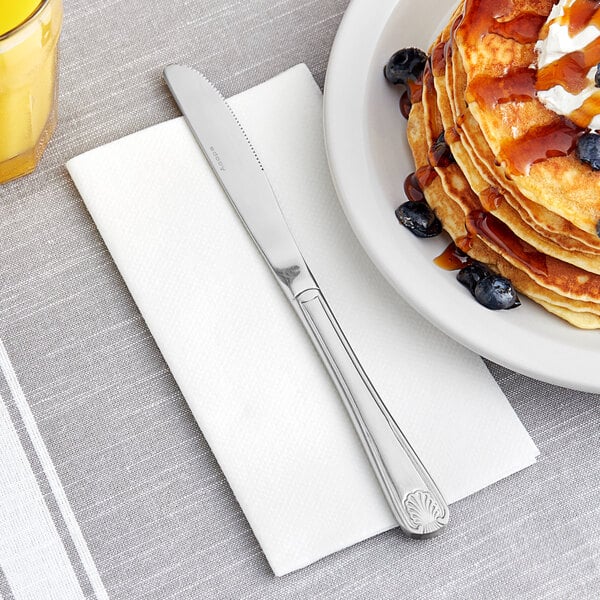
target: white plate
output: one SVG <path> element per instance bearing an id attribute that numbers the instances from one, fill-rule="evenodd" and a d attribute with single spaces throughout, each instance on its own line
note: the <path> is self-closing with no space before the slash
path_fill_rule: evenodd
<path id="1" fill-rule="evenodd" d="M 384 81 L 382 70 L 389 56 L 400 48 L 414 46 L 426 49 L 455 5 L 455 0 L 353 0 L 347 10 L 335 40 L 329 63 L 325 88 L 325 135 L 330 166 L 340 200 L 354 231 L 374 263 L 398 292 L 424 316 L 451 337 L 479 354 L 511 369 L 540 380 L 575 389 L 600 393 L 600 331 L 580 331 L 525 299 L 522 307 L 508 311 L 490 311 L 480 306 L 456 280 L 456 274 L 436 267 L 432 261 L 447 246 L 448 238 L 418 239 L 400 225 L 394 215 L 395 208 L 406 200 L 403 190 L 404 178 L 415 169 L 405 136 L 406 123 L 398 108 L 398 91 Z"/>

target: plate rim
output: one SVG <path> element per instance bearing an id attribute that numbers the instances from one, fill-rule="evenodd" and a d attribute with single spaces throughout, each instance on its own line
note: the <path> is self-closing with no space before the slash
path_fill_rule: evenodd
<path id="1" fill-rule="evenodd" d="M 353 200 L 364 191 L 369 168 L 368 161 L 368 133 L 365 129 L 365 121 L 360 118 L 366 109 L 368 90 L 366 85 L 372 65 L 373 54 L 393 12 L 399 6 L 412 0 L 380 0 L 377 4 L 367 0 L 351 0 L 341 22 L 333 43 L 326 73 L 324 89 L 323 122 L 326 152 L 330 171 L 340 204 L 358 240 L 374 265 L 393 287 L 395 291 L 432 324 L 459 343 L 487 359 L 526 376 L 548 383 L 571 389 L 594 393 L 600 393 L 600 382 L 593 377 L 594 367 L 600 358 L 600 353 L 583 348 L 575 363 L 565 366 L 564 347 L 557 340 L 539 335 L 529 335 L 529 343 L 544 343 L 545 364 L 540 364 L 531 348 L 513 348 L 503 342 L 496 347 L 483 343 L 466 328 L 461 330 L 457 324 L 439 314 L 434 304 L 415 295 L 412 290 L 399 282 L 397 274 L 390 269 L 372 235 L 362 223 L 361 214 Z M 492 331 L 500 336 L 506 328 L 507 320 L 491 318 L 494 312 L 489 311 L 489 316 L 481 318 Z M 358 120 L 358 126 L 348 128 L 348 119 Z M 344 147 L 354 148 L 354 154 L 351 158 Z M 581 336 L 599 333 L 581 331 Z M 356 43 L 357 33 L 361 33 L 360 43 Z M 560 319 L 552 314 L 552 319 Z"/>

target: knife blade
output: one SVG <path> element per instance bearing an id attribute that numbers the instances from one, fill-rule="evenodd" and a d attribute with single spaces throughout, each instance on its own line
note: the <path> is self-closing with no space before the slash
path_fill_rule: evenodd
<path id="1" fill-rule="evenodd" d="M 174 64 L 164 68 L 163 76 L 195 139 L 229 199 L 301 320 L 335 384 L 394 516 L 403 532 L 410 537 L 425 538 L 439 533 L 448 523 L 449 511 L 442 494 L 375 389 L 356 356 L 293 238 L 261 162 L 237 118 L 217 89 L 201 73 L 187 66 Z"/>

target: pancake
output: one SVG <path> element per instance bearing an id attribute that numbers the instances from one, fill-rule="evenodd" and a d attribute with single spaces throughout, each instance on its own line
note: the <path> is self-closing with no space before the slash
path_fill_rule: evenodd
<path id="1" fill-rule="evenodd" d="M 589 329 L 600 328 L 600 308 L 593 303 L 570 301 L 551 291 L 544 288 L 506 261 L 478 238 L 474 238 L 468 253 L 472 258 L 486 264 L 493 270 L 510 279 L 518 290 L 551 312 L 580 328 Z M 464 211 L 445 191 L 441 178 L 435 178 L 424 191 L 428 202 L 434 209 L 452 239 L 458 242 L 465 235 Z M 425 132 L 424 109 L 422 104 L 415 104 L 412 109 L 407 131 L 409 143 L 415 159 L 416 169 L 428 166 L 428 146 Z"/>
<path id="2" fill-rule="evenodd" d="M 498 185 L 508 192 L 506 199 L 511 205 L 529 225 L 567 250 L 571 249 L 579 252 L 594 253 L 600 252 L 600 239 L 597 234 L 583 231 L 563 217 L 554 213 L 523 195 L 516 184 L 499 166 L 496 156 L 485 140 L 478 124 L 465 101 L 466 77 L 459 52 L 453 51 L 447 66 L 447 78 L 450 82 L 448 87 L 455 117 L 461 123 L 460 128 L 466 149 L 472 153 L 489 185 Z"/>
<path id="3" fill-rule="evenodd" d="M 453 51 L 447 65 L 446 76 L 447 86 L 449 80 L 450 99 L 455 120 L 459 120 L 463 145 L 477 165 L 483 177 L 490 186 L 499 186 L 506 191 L 505 200 L 519 213 L 520 217 L 541 235 L 547 237 L 566 250 L 595 254 L 600 252 L 600 239 L 597 235 L 583 231 L 565 219 L 526 197 L 521 193 L 517 185 L 498 168 L 496 157 L 486 142 L 476 120 L 473 116 L 464 100 L 466 80 L 459 53 Z"/>
<path id="4" fill-rule="evenodd" d="M 596 274 L 600 274 L 600 238 L 595 237 L 598 241 L 598 251 L 582 243 L 565 243 L 563 238 L 572 239 L 566 236 L 536 225 L 527 217 L 513 193 L 506 184 L 502 192 L 498 181 L 486 175 L 486 170 L 479 157 L 467 148 L 464 141 L 464 134 L 455 127 L 456 119 L 449 97 L 446 93 L 448 67 L 439 75 L 432 69 L 437 98 L 437 105 L 446 134 L 446 140 L 450 147 L 453 155 L 469 183 L 471 189 L 479 198 L 482 204 L 481 208 L 491 213 L 509 227 L 520 239 L 527 240 L 536 250 Z"/>
<path id="5" fill-rule="evenodd" d="M 600 216 L 600 176 L 575 157 L 573 150 L 581 129 L 548 109 L 537 99 L 535 86 L 536 78 L 534 45 L 538 39 L 540 31 L 554 4 L 553 0 L 465 0 L 462 16 L 454 31 L 454 44 L 460 55 L 466 76 L 465 100 L 496 160 L 492 165 L 500 177 L 510 178 L 525 197 L 590 234 L 597 235 L 596 229 Z"/>
<path id="6" fill-rule="evenodd" d="M 535 40 L 552 7 L 551 0 L 467 0 L 459 4 L 452 18 L 429 50 L 430 58 L 422 77 L 422 95 L 415 94 L 408 119 L 408 139 L 415 161 L 416 172 L 429 174 L 420 178 L 425 198 L 456 245 L 473 259 L 487 265 L 492 271 L 510 279 L 517 290 L 551 312 L 579 328 L 600 329 L 600 241 L 596 228 L 600 212 L 600 174 L 578 159 L 570 146 L 561 156 L 554 139 L 567 131 L 574 141 L 582 133 L 576 127 L 541 104 L 530 87 L 535 84 Z M 449 154 L 440 161 L 440 149 Z"/>

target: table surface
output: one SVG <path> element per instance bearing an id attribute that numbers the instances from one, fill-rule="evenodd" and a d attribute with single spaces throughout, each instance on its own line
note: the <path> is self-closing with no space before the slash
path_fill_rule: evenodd
<path id="1" fill-rule="evenodd" d="M 118 600 L 294 598 L 437 599 L 596 599 L 600 592 L 600 398 L 547 385 L 490 364 L 490 369 L 542 452 L 538 464 L 454 505 L 452 525 L 444 536 L 423 543 L 404 539 L 392 530 L 285 577 L 274 578 L 249 527 L 124 284 L 65 170 L 64 163 L 75 155 L 179 114 L 160 78 L 161 67 L 171 62 L 186 62 L 203 70 L 228 96 L 248 88 L 304 61 L 322 86 L 330 48 L 348 0 L 66 0 L 61 52 L 59 127 L 36 173 L 0 187 L 0 331 L 29 405 L 110 599 Z M 0 564 L 0 598 L 13 598 Z M 2 398 L 9 397 L 5 380 L 0 383 Z M 86 598 L 95 598 L 88 583 Z"/>

